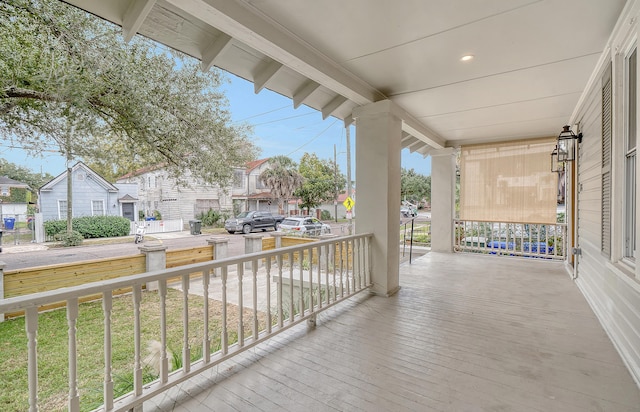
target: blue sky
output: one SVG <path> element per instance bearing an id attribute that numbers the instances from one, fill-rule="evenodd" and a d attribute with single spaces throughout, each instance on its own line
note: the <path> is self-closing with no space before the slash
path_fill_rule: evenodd
<path id="1" fill-rule="evenodd" d="M 253 141 L 261 150 L 260 158 L 269 157 L 276 155 L 286 155 L 298 162 L 305 152 L 315 153 L 319 158 L 333 160 L 335 144 L 337 153 L 337 162 L 342 173 L 346 174 L 346 132 L 342 121 L 331 117 L 323 121 L 320 112 L 303 105 L 294 111 L 291 99 L 265 89 L 255 95 L 253 84 L 230 74 L 225 74 L 229 81 L 221 87 L 227 96 L 233 122 L 244 122 L 254 125 Z M 29 156 L 22 150 L 8 147 L 8 142 L 0 140 L 0 156 L 11 162 L 28 168 L 35 172 L 47 172 L 55 176 L 63 172 L 65 168 L 65 159 L 54 152 L 45 152 L 43 158 Z M 407 150 L 402 150 L 402 167 L 415 169 L 420 174 L 431 175 L 431 157 L 425 158 L 418 154 L 412 154 Z M 351 127 L 352 178 L 355 178 L 355 128 Z"/>

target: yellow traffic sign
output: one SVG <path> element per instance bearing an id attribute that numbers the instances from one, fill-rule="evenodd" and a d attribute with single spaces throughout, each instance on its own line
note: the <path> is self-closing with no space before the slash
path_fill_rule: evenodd
<path id="1" fill-rule="evenodd" d="M 351 197 L 347 197 L 343 203 L 343 204 L 348 212 L 349 211 L 353 208 L 354 204 L 355 206 L 355 202 Z"/>

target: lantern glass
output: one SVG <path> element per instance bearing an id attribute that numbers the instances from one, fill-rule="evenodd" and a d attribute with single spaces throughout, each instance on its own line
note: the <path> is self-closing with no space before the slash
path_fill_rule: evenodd
<path id="1" fill-rule="evenodd" d="M 554 172 L 558 172 L 558 173 L 564 170 L 564 162 L 559 162 L 558 159 L 558 150 L 557 145 L 556 147 L 551 154 L 551 171 Z"/>
<path id="2" fill-rule="evenodd" d="M 580 137 L 574 134 L 569 128 L 569 126 L 564 126 L 563 130 L 558 137 L 557 146 L 557 152 L 558 162 L 562 162 L 571 161 L 575 160 L 576 147 L 576 143 Z"/>

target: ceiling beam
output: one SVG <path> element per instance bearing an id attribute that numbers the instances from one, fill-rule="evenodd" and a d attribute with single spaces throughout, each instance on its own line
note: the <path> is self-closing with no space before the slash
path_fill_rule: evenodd
<path id="1" fill-rule="evenodd" d="M 330 116 L 344 103 L 348 100 L 346 97 L 338 95 L 329 102 L 329 103 L 322 107 L 321 112 L 322 110 L 322 117 L 324 121 Z"/>
<path id="2" fill-rule="evenodd" d="M 224 33 L 222 33 L 202 52 L 201 59 L 201 67 L 204 72 L 208 71 L 215 63 L 217 58 L 223 54 L 231 45 L 232 37 Z"/>
<path id="3" fill-rule="evenodd" d="M 220 30 L 304 76 L 326 87 L 336 93 L 343 96 L 359 105 L 363 105 L 385 99 L 383 94 L 340 66 L 332 60 L 271 21 L 248 3 L 225 0 L 164 0 L 173 6 Z"/>
<path id="4" fill-rule="evenodd" d="M 294 109 L 296 109 L 315 91 L 321 86 L 317 83 L 309 79 L 304 85 L 293 94 L 293 100 L 294 104 L 293 105 Z"/>
<path id="5" fill-rule="evenodd" d="M 254 91 L 257 95 L 266 85 L 284 66 L 280 63 L 274 60 L 274 61 L 269 62 L 266 66 L 262 66 L 261 70 L 254 74 Z"/>
<path id="6" fill-rule="evenodd" d="M 137 33 L 144 21 L 156 2 L 156 0 L 134 0 L 129 6 L 124 16 L 122 25 L 124 41 L 129 42 Z"/>

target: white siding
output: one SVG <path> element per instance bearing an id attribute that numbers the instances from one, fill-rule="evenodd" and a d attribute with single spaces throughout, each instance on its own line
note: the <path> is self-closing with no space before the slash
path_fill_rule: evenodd
<path id="1" fill-rule="evenodd" d="M 580 150 L 578 181 L 578 246 L 583 251 L 578 260 L 577 277 L 576 282 L 625 361 L 636 381 L 640 384 L 640 279 L 636 278 L 633 270 L 625 271 L 622 265 L 617 261 L 620 256 L 620 241 L 615 239 L 621 235 L 620 209 L 621 189 L 619 177 L 621 157 L 616 155 L 619 151 L 614 150 L 613 162 L 614 182 L 612 189 L 612 257 L 610 258 L 601 252 L 602 242 L 602 109 L 601 83 L 598 79 L 589 91 L 583 105 L 579 107 L 575 121 L 580 123 L 580 130 L 584 135 Z M 619 145 L 621 141 L 620 128 L 614 119 L 613 145 Z M 614 118 L 621 109 L 614 90 Z M 607 66 L 612 56 L 602 60 L 602 66 L 597 69 L 599 73 Z M 614 85 L 618 81 L 614 67 Z"/>

